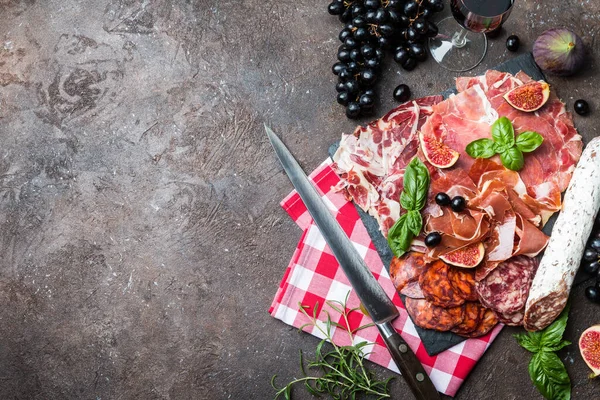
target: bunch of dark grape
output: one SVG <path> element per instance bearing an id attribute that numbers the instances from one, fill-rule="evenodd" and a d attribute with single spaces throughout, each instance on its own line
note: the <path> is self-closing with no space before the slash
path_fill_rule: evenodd
<path id="1" fill-rule="evenodd" d="M 588 299 L 596 303 L 600 303 L 600 212 L 599 212 L 595 222 L 595 224 L 585 249 L 581 267 L 586 274 L 596 277 L 596 281 L 594 286 L 590 286 L 585 289 L 585 294 Z"/>
<path id="2" fill-rule="evenodd" d="M 339 35 L 342 45 L 338 48 L 337 61 L 332 68 L 333 73 L 338 76 L 338 82 L 336 86 L 338 103 L 346 107 L 346 115 L 350 118 L 357 118 L 372 111 L 376 98 L 374 85 L 381 71 L 381 64 L 386 52 L 392 52 L 395 61 L 408 71 L 413 70 L 419 62 L 427 58 L 426 39 L 437 35 L 438 31 L 437 26 L 429 20 L 434 13 L 442 11 L 444 7 L 443 0 L 334 0 L 328 7 L 329 14 L 338 16 L 345 25 Z"/>

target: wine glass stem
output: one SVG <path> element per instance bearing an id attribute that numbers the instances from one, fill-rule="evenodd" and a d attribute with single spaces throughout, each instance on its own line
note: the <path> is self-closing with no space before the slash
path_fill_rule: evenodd
<path id="1" fill-rule="evenodd" d="M 452 45 L 456 48 L 461 48 L 465 46 L 467 42 L 466 38 L 467 32 L 467 30 L 461 27 L 460 31 L 458 31 L 453 35 L 452 40 Z"/>

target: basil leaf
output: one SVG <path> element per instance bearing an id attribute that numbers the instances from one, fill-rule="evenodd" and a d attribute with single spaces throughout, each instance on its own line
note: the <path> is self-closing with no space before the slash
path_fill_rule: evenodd
<path id="1" fill-rule="evenodd" d="M 514 146 L 510 145 L 502 145 L 498 143 L 494 142 L 493 148 L 496 153 L 499 154 L 500 154 Z"/>
<path id="2" fill-rule="evenodd" d="M 466 146 L 466 153 L 473 158 L 489 158 L 495 155 L 497 153 L 494 149 L 494 141 L 486 138 L 482 138 L 471 142 Z"/>
<path id="3" fill-rule="evenodd" d="M 413 210 L 412 210 L 407 213 L 407 217 L 406 224 L 409 230 L 416 236 L 420 234 L 422 227 L 423 224 L 422 217 L 419 211 Z"/>
<path id="4" fill-rule="evenodd" d="M 512 146 L 515 144 L 515 138 L 513 125 L 509 119 L 505 117 L 501 117 L 493 123 L 492 128 L 492 136 L 495 142 L 501 145 L 505 145 Z"/>
<path id="5" fill-rule="evenodd" d="M 541 394 L 547 399 L 552 400 L 566 400 L 570 399 L 571 385 L 569 376 L 563 363 L 555 353 L 543 351 L 534 355 L 528 366 L 529 373 L 533 383 Z"/>
<path id="6" fill-rule="evenodd" d="M 404 189 L 400 197 L 400 203 L 403 208 L 410 211 L 413 210 L 421 210 L 425 205 L 430 181 L 429 172 L 424 164 L 416 157 L 407 165 L 404 173 L 403 182 Z"/>
<path id="7" fill-rule="evenodd" d="M 388 234 L 387 240 L 390 247 L 395 256 L 398 257 L 402 256 L 409 248 L 414 236 L 408 226 L 407 222 L 408 214 L 403 214 L 396 222 L 389 231 Z"/>
<path id="8" fill-rule="evenodd" d="M 500 154 L 500 158 L 503 165 L 507 168 L 514 171 L 518 171 L 523 168 L 524 164 L 524 159 L 523 154 L 520 150 L 515 147 L 512 147 L 505 151 Z"/>
<path id="9" fill-rule="evenodd" d="M 566 340 L 561 340 L 558 344 L 552 345 L 545 345 L 543 346 L 543 350 L 548 351 L 557 351 L 571 344 L 571 342 Z"/>
<path id="10" fill-rule="evenodd" d="M 535 132 L 531 131 L 527 131 L 519 135 L 516 140 L 516 147 L 523 152 L 531 152 L 538 148 L 542 143 L 544 139 L 541 135 Z"/>
<path id="11" fill-rule="evenodd" d="M 541 350 L 541 339 L 542 335 L 541 332 L 531 332 L 523 334 L 517 334 L 513 335 L 517 340 L 518 343 L 527 350 L 531 352 L 536 353 Z"/>
<path id="12" fill-rule="evenodd" d="M 567 324 L 568 314 L 570 306 L 567 305 L 556 320 L 542 331 L 542 337 L 540 343 L 542 347 L 549 346 L 554 346 L 558 345 L 561 341 Z"/>

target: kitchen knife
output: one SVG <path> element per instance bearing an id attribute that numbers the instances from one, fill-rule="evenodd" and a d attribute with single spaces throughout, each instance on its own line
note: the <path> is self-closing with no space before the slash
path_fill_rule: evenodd
<path id="1" fill-rule="evenodd" d="M 351 284 L 362 304 L 377 327 L 393 359 L 413 393 L 418 400 L 431 400 L 440 399 L 439 394 L 419 361 L 408 345 L 395 330 L 391 322 L 400 315 L 396 307 L 372 274 L 366 264 L 321 198 L 294 157 L 271 129 L 265 125 L 267 135 L 285 171 L 340 265 Z"/>

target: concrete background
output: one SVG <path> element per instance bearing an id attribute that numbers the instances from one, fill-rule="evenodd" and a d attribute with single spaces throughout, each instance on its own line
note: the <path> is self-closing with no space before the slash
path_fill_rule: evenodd
<path id="1" fill-rule="evenodd" d="M 326 14 L 326 1 L 308 0 L 174 0 L 86 0 L 80 1 L 0 0 L 0 399 L 272 399 L 271 376 L 278 373 L 281 383 L 299 375 L 298 349 L 311 353 L 319 341 L 272 318 L 266 313 L 301 233 L 277 204 L 291 189 L 263 133 L 263 121 L 279 133 L 308 172 L 326 158 L 328 146 L 355 126 L 335 102 L 334 77 L 330 72 L 338 45 L 339 20 Z M 587 98 L 594 110 L 590 116 L 574 118 L 586 141 L 599 133 L 598 71 L 600 2 L 585 0 L 518 0 L 501 36 L 491 41 L 488 55 L 475 74 L 514 56 L 505 49 L 504 40 L 512 32 L 522 39 L 521 53 L 530 50 L 536 36 L 549 27 L 570 26 L 581 34 L 591 53 L 589 65 L 577 77 L 548 79 L 570 108 L 576 98 Z M 529 355 L 510 335 L 519 329 L 505 329 L 460 390 L 456 399 L 540 399 L 527 374 Z M 396 84 L 409 82 L 415 97 L 437 93 L 453 85 L 454 75 L 441 69 L 431 59 L 408 74 L 388 59 L 383 80 L 376 85 L 382 96 L 375 113 L 380 116 L 395 105 L 391 93 Z M 600 382 L 591 381 L 575 344 L 560 352 L 573 382 L 573 399 L 598 398 Z M 566 338 L 575 343 L 583 329 L 600 321 L 600 308 L 583 298 L 584 284 L 575 288 Z M 401 377 L 392 383 L 393 398 L 411 398 Z M 392 372 L 373 366 L 380 378 L 392 376 Z M 300 388 L 294 399 L 311 398 Z"/>

